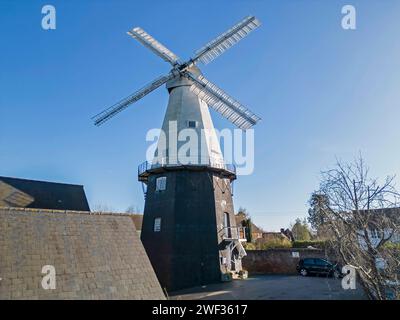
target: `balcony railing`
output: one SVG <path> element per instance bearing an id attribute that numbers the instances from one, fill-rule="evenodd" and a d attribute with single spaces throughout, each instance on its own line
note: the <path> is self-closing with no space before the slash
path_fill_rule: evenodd
<path id="1" fill-rule="evenodd" d="M 214 159 L 210 157 L 200 159 L 198 157 L 191 159 L 186 159 L 185 163 L 182 162 L 175 158 L 162 158 L 157 161 L 150 162 L 146 161 L 138 166 L 138 174 L 139 176 L 143 174 L 148 171 L 153 170 L 160 168 L 164 168 L 183 167 L 191 167 L 189 166 L 198 167 L 205 167 L 219 169 L 224 170 L 236 175 L 236 169 L 235 165 L 231 164 L 227 164 L 223 163 L 220 159 Z"/>
<path id="2" fill-rule="evenodd" d="M 246 227 L 225 227 L 220 230 L 220 231 L 224 240 L 233 240 L 235 239 L 241 241 L 246 241 Z"/>

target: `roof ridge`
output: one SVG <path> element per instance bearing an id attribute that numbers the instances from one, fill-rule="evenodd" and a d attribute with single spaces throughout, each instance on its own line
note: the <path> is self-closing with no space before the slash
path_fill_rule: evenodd
<path id="1" fill-rule="evenodd" d="M 33 212 L 54 213 L 72 214 L 76 214 L 97 215 L 103 215 L 124 216 L 133 216 L 138 214 L 127 213 L 125 212 L 122 213 L 112 212 L 101 212 L 83 211 L 67 210 L 45 209 L 32 208 L 6 207 L 1 207 L 0 205 L 0 211 L 14 211 Z"/>
<path id="2" fill-rule="evenodd" d="M 9 177 L 4 176 L 0 176 L 0 180 L 3 179 L 10 179 L 19 180 L 35 182 L 43 183 L 56 184 L 72 186 L 77 186 L 84 187 L 84 185 L 80 184 L 76 184 L 61 182 L 54 182 L 43 180 L 36 180 L 23 178 Z"/>

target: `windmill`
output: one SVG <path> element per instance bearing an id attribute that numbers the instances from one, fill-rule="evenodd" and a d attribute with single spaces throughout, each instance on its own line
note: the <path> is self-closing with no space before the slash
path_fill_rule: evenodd
<path id="1" fill-rule="evenodd" d="M 260 25 L 256 17 L 250 15 L 195 52 L 194 56 L 182 63 L 179 57 L 138 26 L 127 33 L 172 66 L 171 72 L 159 77 L 145 86 L 92 118 L 98 127 L 165 83 L 169 94 L 169 101 L 161 131 L 166 133 L 164 141 L 159 140 L 154 160 L 150 163 L 146 162 L 138 167 L 138 179 L 147 185 L 144 215 L 141 238 L 161 284 L 168 289 L 173 290 L 218 281 L 229 273 L 241 272 L 241 258 L 246 254 L 242 244 L 244 240 L 244 230 L 236 225 L 233 207 L 231 182 L 236 179 L 235 167 L 224 163 L 222 155 L 208 107 L 212 108 L 240 129 L 246 130 L 255 125 L 260 118 L 209 80 L 203 76 L 197 65 L 201 62 L 206 65 L 237 43 Z M 205 143 L 196 150 L 190 150 L 189 155 L 182 160 L 176 152 L 186 143 L 175 138 L 185 128 L 190 128 L 204 139 Z"/>

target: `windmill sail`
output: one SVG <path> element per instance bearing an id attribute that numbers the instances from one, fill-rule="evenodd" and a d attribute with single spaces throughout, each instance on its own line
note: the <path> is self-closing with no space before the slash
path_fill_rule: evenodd
<path id="1" fill-rule="evenodd" d="M 171 79 L 175 77 L 172 73 L 160 77 L 148 84 L 131 95 L 123 99 L 117 103 L 91 118 L 94 120 L 95 125 L 99 126 L 126 108 L 131 104 L 139 100 L 165 83 Z"/>
<path id="2" fill-rule="evenodd" d="M 136 27 L 129 31 L 127 33 L 143 45 L 151 50 L 156 54 L 166 61 L 170 63 L 174 66 L 178 63 L 179 57 L 166 47 L 156 40 L 142 29 L 140 27 Z"/>
<path id="3" fill-rule="evenodd" d="M 123 110 L 131 104 L 137 101 L 157 88 L 172 79 L 177 78 L 188 78 L 191 82 L 190 90 L 209 105 L 238 127 L 242 129 L 248 129 L 258 122 L 260 118 L 240 103 L 228 95 L 218 87 L 203 77 L 196 74 L 191 73 L 191 67 L 192 69 L 199 60 L 206 64 L 214 59 L 246 36 L 260 25 L 260 23 L 255 16 L 249 16 L 218 37 L 208 43 L 202 48 L 196 52 L 195 56 L 184 63 L 179 62 L 179 57 L 139 27 L 134 28 L 128 32 L 128 34 L 166 61 L 170 63 L 173 67 L 169 74 L 158 78 L 146 86 L 107 109 L 92 118 L 97 126 L 102 124 Z"/>
<path id="4" fill-rule="evenodd" d="M 260 26 L 260 22 L 253 16 L 249 16 L 215 39 L 208 43 L 199 50 L 195 52 L 195 56 L 192 60 L 195 62 L 199 60 L 205 64 L 210 62 L 220 55 L 225 51 L 234 45 L 246 36 L 255 29 Z"/>
<path id="5" fill-rule="evenodd" d="M 241 129 L 249 129 L 258 122 L 261 118 L 256 115 L 240 103 L 231 97 L 218 87 L 202 76 L 196 77 L 191 74 L 188 74 L 189 78 L 193 81 L 193 83 L 190 89 L 193 92 L 201 99 L 227 119 Z"/>

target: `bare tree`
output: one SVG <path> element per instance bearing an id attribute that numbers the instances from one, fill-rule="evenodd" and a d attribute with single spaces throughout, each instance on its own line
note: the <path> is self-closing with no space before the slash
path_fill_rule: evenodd
<path id="1" fill-rule="evenodd" d="M 106 204 L 95 204 L 92 211 L 95 212 L 111 213 L 115 212 L 115 209 L 113 207 Z"/>
<path id="2" fill-rule="evenodd" d="M 310 201 L 317 210 L 310 211 L 315 215 L 310 218 L 317 224 L 321 225 L 330 230 L 330 247 L 342 264 L 354 266 L 357 273 L 357 279 L 370 299 L 386 299 L 388 290 L 394 293 L 395 298 L 399 296 L 398 278 L 400 267 L 399 247 L 389 245 L 399 234 L 400 209 L 396 208 L 399 203 L 399 193 L 395 190 L 394 177 L 389 175 L 381 185 L 377 179 L 369 178 L 369 171 L 361 156 L 353 162 L 346 165 L 338 160 L 334 169 L 322 172 L 322 178 L 319 189 L 312 197 Z"/>
<path id="3" fill-rule="evenodd" d="M 134 205 L 130 205 L 125 211 L 127 213 L 138 214 L 142 213 L 141 212 L 138 206 Z"/>

